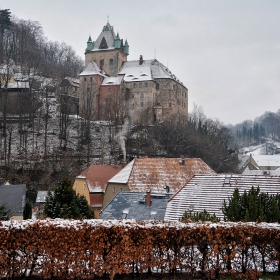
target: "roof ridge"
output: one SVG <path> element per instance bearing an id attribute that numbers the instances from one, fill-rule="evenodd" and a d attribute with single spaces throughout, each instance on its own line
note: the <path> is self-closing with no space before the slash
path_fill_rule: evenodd
<path id="1" fill-rule="evenodd" d="M 169 203 L 175 196 L 177 196 L 178 193 L 192 180 L 196 175 L 192 175 L 192 177 L 185 182 L 187 183 L 183 184 L 183 186 L 168 200 Z"/>

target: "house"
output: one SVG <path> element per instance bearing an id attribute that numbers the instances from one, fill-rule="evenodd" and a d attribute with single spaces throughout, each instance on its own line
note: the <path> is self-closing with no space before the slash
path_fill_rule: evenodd
<path id="1" fill-rule="evenodd" d="M 104 197 L 103 206 L 104 207 L 110 202 L 119 191 L 145 192 L 150 189 L 152 193 L 166 193 L 166 190 L 171 193 L 176 193 L 194 174 L 208 174 L 215 175 L 216 173 L 202 160 L 198 158 L 186 158 L 182 157 L 178 158 L 151 158 L 145 157 L 143 158 L 136 158 L 132 161 L 117 174 L 108 181 Z"/>
<path id="2" fill-rule="evenodd" d="M 218 218 L 223 219 L 224 217 L 222 211 L 224 200 L 227 201 L 229 197 L 231 197 L 235 189 L 238 188 L 240 192 L 248 191 L 253 187 L 259 187 L 261 192 L 267 193 L 271 195 L 280 193 L 280 176 L 241 175 L 239 174 L 219 174 L 214 176 L 210 175 L 196 175 L 187 182 L 168 202 L 164 220 L 169 221 L 179 221 L 186 211 L 192 212 L 202 212 L 205 210 L 211 214 L 215 214 Z"/>
<path id="3" fill-rule="evenodd" d="M 58 86 L 58 92 L 60 104 L 60 111 L 62 114 L 73 115 L 78 115 L 79 111 L 79 83 L 80 83 L 79 79 L 69 77 L 65 77 Z"/>
<path id="4" fill-rule="evenodd" d="M 242 175 L 245 171 L 247 175 L 251 174 L 254 175 L 256 170 L 260 170 L 261 171 L 257 173 L 260 174 L 264 175 L 268 174 L 272 174 L 271 171 L 276 170 L 280 168 L 280 156 L 279 154 L 273 155 L 255 155 L 249 154 L 251 155 L 245 155 L 239 156 L 240 163 L 239 164 L 239 169 L 241 174 L 242 172 Z M 251 173 L 250 171 L 255 171 Z M 276 175 L 277 171 L 276 173 L 272 172 Z"/>
<path id="5" fill-rule="evenodd" d="M 0 178 L 0 186 L 3 185 L 10 185 L 10 183 L 6 180 L 4 178 Z"/>
<path id="6" fill-rule="evenodd" d="M 159 194 L 149 192 L 126 192 L 120 191 L 113 199 L 101 212 L 99 218 L 102 219 L 134 219 L 138 221 L 147 220 L 164 220 L 165 211 L 167 206 L 168 199 L 173 195 L 169 193 L 165 193 Z"/>
<path id="7" fill-rule="evenodd" d="M 98 219 L 99 213 L 103 206 L 103 201 L 104 195 L 108 181 L 119 172 L 122 170 L 123 166 L 121 165 L 91 165 L 84 170 L 76 177 L 73 185 L 73 189 L 79 194 L 85 196 L 89 204 L 92 208 L 94 212 L 96 218 Z"/>
<path id="8" fill-rule="evenodd" d="M 95 120 L 111 120 L 115 113 L 108 114 L 104 114 L 105 109 L 109 103 L 114 103 L 118 102 L 118 108 L 125 112 L 125 117 L 129 118 L 131 123 L 144 123 L 151 124 L 171 119 L 176 120 L 188 118 L 188 90 L 170 70 L 156 59 L 151 59 L 145 60 L 141 54 L 139 60 L 127 61 L 129 53 L 129 46 L 127 40 L 125 42 L 120 38 L 119 33 L 115 34 L 113 26 L 112 27 L 108 21 L 95 41 L 89 37 L 85 54 L 85 69 L 79 74 L 80 82 L 79 114 L 83 117 Z M 89 104 L 92 106 L 89 110 Z"/>
<path id="9" fill-rule="evenodd" d="M 0 188 L 0 205 L 1 205 L 5 204 L 8 209 L 10 209 L 12 216 L 11 218 L 17 220 L 22 220 L 23 218 L 23 211 L 25 206 L 26 196 L 26 185 L 24 184 L 22 185 L 1 185 Z"/>

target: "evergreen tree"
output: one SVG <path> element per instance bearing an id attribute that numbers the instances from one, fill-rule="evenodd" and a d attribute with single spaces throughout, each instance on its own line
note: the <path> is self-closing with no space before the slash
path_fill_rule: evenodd
<path id="1" fill-rule="evenodd" d="M 0 220 L 9 220 L 11 217 L 11 213 L 10 208 L 9 210 L 5 204 L 1 205 L 0 206 Z"/>
<path id="2" fill-rule="evenodd" d="M 32 205 L 29 199 L 27 199 L 25 205 L 23 212 L 23 218 L 24 220 L 29 219 L 33 218 L 32 217 Z"/>
<path id="3" fill-rule="evenodd" d="M 225 201 L 222 209 L 225 221 L 231 221 L 235 222 L 239 221 L 243 221 L 250 222 L 248 221 L 271 222 L 280 222 L 280 195 L 270 195 L 263 193 L 261 193 L 259 187 L 256 188 L 252 187 L 247 194 L 246 190 L 241 196 L 236 188 L 231 198 L 229 198 L 228 203 Z"/>
<path id="4" fill-rule="evenodd" d="M 195 222 L 200 221 L 206 221 L 219 222 L 220 220 L 214 213 L 213 215 L 209 213 L 204 209 L 204 211 L 202 212 L 197 212 L 191 213 L 187 211 L 184 214 L 181 220 L 182 221 L 184 222 L 184 220 L 190 220 Z"/>
<path id="5" fill-rule="evenodd" d="M 94 214 L 85 197 L 79 195 L 73 190 L 71 182 L 67 179 L 64 179 L 58 183 L 53 193 L 49 192 L 46 201 L 44 208 L 44 215 L 51 218 L 63 218 L 67 219 L 71 218 L 75 219 L 94 218 Z"/>

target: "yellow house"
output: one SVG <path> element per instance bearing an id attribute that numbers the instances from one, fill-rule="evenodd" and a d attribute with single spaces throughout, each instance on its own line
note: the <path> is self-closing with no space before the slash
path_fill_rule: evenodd
<path id="1" fill-rule="evenodd" d="M 109 178 L 110 180 L 114 176 L 120 171 L 122 170 L 123 166 L 121 165 L 91 165 L 84 170 L 76 177 L 73 185 L 73 189 L 79 194 L 85 196 L 89 204 L 92 208 L 94 212 L 95 218 L 98 218 L 103 205 L 103 201 L 104 195 Z"/>

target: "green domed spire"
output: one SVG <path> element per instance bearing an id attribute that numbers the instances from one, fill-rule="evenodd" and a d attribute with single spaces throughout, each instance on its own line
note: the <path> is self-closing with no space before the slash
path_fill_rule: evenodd
<path id="1" fill-rule="evenodd" d="M 125 44 L 123 49 L 125 54 L 129 55 L 129 46 L 127 41 L 126 39 Z"/>
<path id="2" fill-rule="evenodd" d="M 121 48 L 121 41 L 119 35 L 119 34 L 118 32 L 116 38 L 114 42 L 114 47 L 118 49 Z"/>
<path id="3" fill-rule="evenodd" d="M 87 42 L 87 49 L 85 50 L 90 51 L 94 48 L 94 41 L 93 43 L 90 35 Z"/>

